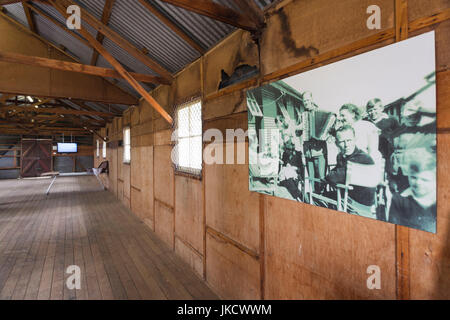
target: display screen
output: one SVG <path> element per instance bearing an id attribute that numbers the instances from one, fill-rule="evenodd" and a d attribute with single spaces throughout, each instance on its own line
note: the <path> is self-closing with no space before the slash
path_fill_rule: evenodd
<path id="1" fill-rule="evenodd" d="M 58 153 L 77 153 L 77 144 L 75 143 L 58 143 Z"/>

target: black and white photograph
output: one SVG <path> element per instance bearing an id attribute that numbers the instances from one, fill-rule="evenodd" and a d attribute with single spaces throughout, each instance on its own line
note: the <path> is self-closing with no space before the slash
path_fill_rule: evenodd
<path id="1" fill-rule="evenodd" d="M 422 35 L 272 83 L 247 91 L 249 142 L 249 190 L 253 191 L 421 230 L 436 234 L 436 115 L 435 36 L 433 31 Z"/>

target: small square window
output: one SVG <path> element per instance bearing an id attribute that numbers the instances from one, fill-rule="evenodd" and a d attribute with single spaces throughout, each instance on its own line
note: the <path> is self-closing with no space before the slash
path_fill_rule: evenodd
<path id="1" fill-rule="evenodd" d="M 175 163 L 177 171 L 200 176 L 202 169 L 202 107 L 201 100 L 195 100 L 195 101 L 179 106 L 176 113 L 177 144 L 176 155 L 176 163 Z"/>
<path id="2" fill-rule="evenodd" d="M 131 161 L 131 141 L 130 128 L 128 127 L 123 129 L 123 163 L 125 163 L 129 164 Z"/>

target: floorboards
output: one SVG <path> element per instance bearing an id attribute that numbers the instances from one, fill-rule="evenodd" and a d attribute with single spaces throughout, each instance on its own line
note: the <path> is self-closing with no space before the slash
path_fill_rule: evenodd
<path id="1" fill-rule="evenodd" d="M 94 177 L 58 177 L 49 196 L 44 195 L 51 180 L 46 179 L 28 180 L 0 180 L 0 300 L 84 300 L 145 299 L 158 300 L 171 299 L 194 300 L 218 298 L 194 272 L 164 243 L 142 222 L 108 191 L 102 191 Z M 81 271 L 81 290 L 70 290 L 66 284 L 67 279 L 70 275 L 66 273 L 67 267 L 77 265 Z"/>

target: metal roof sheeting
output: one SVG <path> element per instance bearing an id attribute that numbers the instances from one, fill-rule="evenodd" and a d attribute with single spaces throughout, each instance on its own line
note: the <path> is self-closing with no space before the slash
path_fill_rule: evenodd
<path id="1" fill-rule="evenodd" d="M 90 58 L 92 55 L 93 50 L 80 42 L 61 29 L 56 26 L 51 22 L 44 18 L 38 15 L 35 15 L 34 18 L 37 30 L 41 36 L 58 46 L 61 45 L 65 47 L 67 52 L 71 55 L 78 59 L 81 63 L 86 64 L 90 64 Z"/>
<path id="2" fill-rule="evenodd" d="M 191 34 L 205 49 L 209 49 L 222 39 L 235 30 L 234 27 L 209 18 L 186 10 L 161 1 L 157 0 L 152 2 L 163 9 L 166 15 L 174 20 Z"/>
<path id="3" fill-rule="evenodd" d="M 23 7 L 21 3 L 15 3 L 4 7 L 8 9 L 7 10 L 6 14 L 12 18 L 28 28 L 30 28 L 29 27 L 25 13 Z"/>
<path id="4" fill-rule="evenodd" d="M 150 57 L 172 73 L 179 70 L 192 61 L 199 57 L 199 54 L 174 32 L 151 13 L 137 1 L 130 2 L 120 1 L 116 1 L 112 11 L 109 26 L 128 40 L 139 49 L 145 48 L 149 50 Z"/>
<path id="5" fill-rule="evenodd" d="M 108 26 L 139 49 L 147 49 L 150 57 L 172 73 L 176 73 L 199 57 L 199 53 L 136 0 L 116 0 L 111 12 L 111 16 Z M 237 28 L 226 24 L 158 0 L 145 0 L 150 2 L 188 34 L 207 51 Z M 51 42 L 57 45 L 62 45 L 82 63 L 89 64 L 91 59 L 93 50 L 54 25 L 46 19 L 36 14 L 32 13 L 35 19 L 38 33 Z M 103 45 L 128 71 L 155 75 L 155 72 L 110 40 L 105 38 Z M 74 2 L 80 5 L 98 19 L 102 16 L 105 0 L 75 0 Z M 10 16 L 24 25 L 28 26 L 25 14 L 21 2 L 4 6 Z M 65 19 L 51 6 L 37 2 L 33 2 L 34 5 L 63 24 L 65 24 Z M 116 84 L 133 95 L 138 96 L 137 92 L 124 80 L 116 80 Z M 232 0 L 214 0 L 215 2 L 239 11 Z M 111 68 L 110 64 L 101 55 L 97 62 L 98 66 Z M 262 8 L 273 2 L 275 0 L 254 0 Z M 97 31 L 83 21 L 83 25 L 93 36 L 97 36 Z M 152 85 L 142 84 L 148 90 L 153 89 Z"/>

